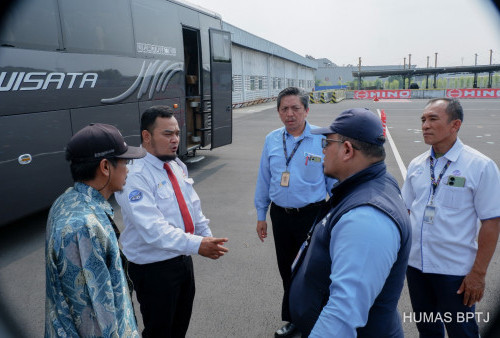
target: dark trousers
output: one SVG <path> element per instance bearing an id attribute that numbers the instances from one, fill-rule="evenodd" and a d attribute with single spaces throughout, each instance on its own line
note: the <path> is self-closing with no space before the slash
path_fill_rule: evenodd
<path id="1" fill-rule="evenodd" d="M 303 242 L 306 240 L 308 232 L 312 226 L 321 208 L 325 203 L 320 203 L 303 208 L 298 211 L 286 209 L 278 206 L 272 202 L 270 212 L 276 252 L 279 271 L 283 282 L 284 294 L 282 304 L 282 321 L 291 321 L 289 310 L 289 292 L 291 281 L 291 266 Z"/>
<path id="2" fill-rule="evenodd" d="M 427 273 L 423 273 L 418 269 L 408 266 L 407 273 L 407 279 L 410 297 L 414 313 L 413 316 L 421 337 L 444 337 L 444 327 L 450 338 L 463 337 L 479 337 L 478 326 L 475 319 L 472 315 L 475 311 L 475 306 L 469 307 L 463 304 L 463 294 L 456 294 L 465 276 L 457 276 Z M 438 312 L 443 321 L 435 320 Z"/>
<path id="3" fill-rule="evenodd" d="M 133 282 L 135 291 L 136 291 L 145 328 L 142 334 L 144 338 L 155 337 L 185 337 L 189 325 L 195 292 L 195 285 L 192 258 L 189 256 L 180 256 L 164 261 L 141 265 L 129 262 L 129 274 Z"/>

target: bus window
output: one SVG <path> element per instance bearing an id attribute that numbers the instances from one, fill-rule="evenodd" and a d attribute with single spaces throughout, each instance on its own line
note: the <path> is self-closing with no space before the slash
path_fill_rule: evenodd
<path id="1" fill-rule="evenodd" d="M 58 35 L 58 14 L 55 1 L 39 0 L 33 0 L 29 1 L 19 1 L 14 5 L 9 8 L 8 12 L 3 15 L 4 21 L 0 27 L 0 45 L 23 48 L 56 50 L 55 49 L 59 48 Z"/>
<path id="2" fill-rule="evenodd" d="M 136 50 L 139 57 L 160 58 L 173 58 L 177 57 L 180 61 L 182 57 L 182 50 L 177 50 L 176 46 L 182 46 L 182 36 L 180 32 L 176 5 L 168 2 L 150 1 L 137 0 L 132 2 L 132 10 L 136 43 Z"/>
<path id="3" fill-rule="evenodd" d="M 226 32 L 221 32 L 213 31 L 211 37 L 212 39 L 211 43 L 211 47 L 212 57 L 213 61 L 222 62 L 231 62 L 231 42 L 229 37 Z"/>
<path id="4" fill-rule="evenodd" d="M 128 1 L 116 0 L 86 0 L 84 1 L 61 1 L 60 6 L 64 44 L 66 50 L 72 52 L 83 52 L 122 55 L 134 55 L 133 40 L 133 35 L 130 10 Z"/>

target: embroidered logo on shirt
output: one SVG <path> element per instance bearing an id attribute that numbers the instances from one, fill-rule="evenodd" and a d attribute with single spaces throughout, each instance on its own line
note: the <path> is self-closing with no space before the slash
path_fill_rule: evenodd
<path id="1" fill-rule="evenodd" d="M 130 202 L 137 202 L 141 200 L 143 196 L 141 191 L 137 190 L 134 190 L 130 192 L 128 197 L 129 197 Z"/>
<path id="2" fill-rule="evenodd" d="M 457 169 L 458 170 L 455 170 L 451 173 L 455 176 L 460 176 L 461 175 L 461 171 Z"/>
<path id="3" fill-rule="evenodd" d="M 167 183 L 165 180 L 163 181 L 159 183 L 158 183 L 157 187 L 160 188 L 163 186 L 165 186 Z"/>
<path id="4" fill-rule="evenodd" d="M 420 167 L 416 169 L 415 173 L 416 175 L 420 175 L 422 174 L 424 170 L 423 167 Z"/>

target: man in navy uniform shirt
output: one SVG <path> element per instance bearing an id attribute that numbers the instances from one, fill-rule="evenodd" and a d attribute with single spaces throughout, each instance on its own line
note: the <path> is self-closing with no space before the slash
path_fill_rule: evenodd
<path id="1" fill-rule="evenodd" d="M 324 134 L 324 173 L 339 180 L 332 190 L 332 197 L 329 201 L 329 209 L 325 217 L 314 226 L 308 247 L 303 247 L 294 265 L 290 293 L 290 310 L 292 319 L 304 336 L 315 337 L 404 337 L 397 305 L 403 287 L 411 241 L 410 220 L 396 180 L 386 171 L 383 129 L 380 119 L 368 109 L 358 108 L 343 111 L 329 127 L 314 130 L 313 133 Z"/>

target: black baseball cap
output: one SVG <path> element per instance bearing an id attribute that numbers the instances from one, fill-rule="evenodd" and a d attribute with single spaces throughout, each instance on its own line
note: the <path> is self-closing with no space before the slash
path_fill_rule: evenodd
<path id="1" fill-rule="evenodd" d="M 146 154 L 145 148 L 128 146 L 120 132 L 117 128 L 111 125 L 99 123 L 91 123 L 73 135 L 66 147 L 66 156 L 68 160 L 75 162 L 81 162 L 101 159 L 106 158 L 134 159 L 143 158 Z"/>
<path id="2" fill-rule="evenodd" d="M 329 127 L 313 129 L 311 131 L 312 134 L 321 134 L 325 135 L 330 134 L 339 134 L 353 139 L 372 144 L 379 145 L 383 145 L 385 141 L 385 137 L 383 135 L 383 127 L 381 121 L 376 114 L 366 108 L 354 108 L 342 112 L 332 123 Z"/>

